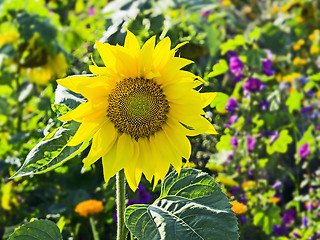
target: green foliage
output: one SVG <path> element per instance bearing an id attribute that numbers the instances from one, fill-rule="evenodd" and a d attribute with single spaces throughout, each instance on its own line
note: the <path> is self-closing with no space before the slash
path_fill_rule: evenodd
<path id="1" fill-rule="evenodd" d="M 281 223 L 281 220 L 280 215 L 281 209 L 277 206 L 272 206 L 266 210 L 264 209 L 260 209 L 256 208 L 252 211 L 253 217 L 253 221 L 254 225 L 259 226 L 261 226 L 264 232 L 268 234 L 268 235 L 271 234 L 273 226 L 274 225 Z"/>
<path id="2" fill-rule="evenodd" d="M 217 183 L 207 174 L 195 169 L 182 169 L 180 174 L 173 172 L 166 177 L 162 185 L 160 197 L 151 205 L 142 204 L 129 206 L 126 210 L 126 224 L 131 232 L 141 240 L 148 239 L 208 239 L 212 238 L 217 239 L 238 239 L 237 226 L 235 215 L 230 209 L 231 205 L 224 193 L 222 193 Z"/>
<path id="3" fill-rule="evenodd" d="M 227 62 L 223 59 L 221 60 L 219 60 L 219 62 L 215 64 L 212 68 L 213 71 L 208 74 L 208 78 L 215 77 L 224 73 L 229 69 Z"/>
<path id="4" fill-rule="evenodd" d="M 271 139 L 267 140 L 266 141 L 266 147 L 267 153 L 271 155 L 272 154 L 275 152 L 278 152 L 283 153 L 287 152 L 288 146 L 292 141 L 292 137 L 288 134 L 288 130 L 281 130 L 279 134 L 279 136 L 274 142 L 270 144 Z"/>
<path id="5" fill-rule="evenodd" d="M 218 92 L 216 96 L 212 102 L 211 103 L 210 105 L 213 109 L 214 107 L 218 110 L 217 111 L 221 112 L 225 110 L 226 104 L 229 98 L 230 97 L 226 94 L 219 92 Z"/>
<path id="6" fill-rule="evenodd" d="M 40 219 L 42 220 L 37 220 L 24 224 L 11 235 L 10 236 L 8 240 L 16 240 L 14 239 L 20 240 L 18 239 L 25 240 L 40 240 L 38 239 L 45 240 L 62 240 L 62 236 L 61 235 L 58 227 L 51 221 L 44 219 Z"/>
<path id="7" fill-rule="evenodd" d="M 291 113 L 295 110 L 300 110 L 301 108 L 301 101 L 303 98 L 303 96 L 298 91 L 294 91 L 290 93 L 289 97 L 286 102 L 285 104 L 289 107 L 289 112 Z"/>

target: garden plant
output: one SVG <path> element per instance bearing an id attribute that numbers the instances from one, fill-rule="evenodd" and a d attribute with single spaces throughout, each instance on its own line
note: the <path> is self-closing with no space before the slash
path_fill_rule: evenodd
<path id="1" fill-rule="evenodd" d="M 308 0 L 216 0 L 71 0 L 0 0 L 0 235 L 3 240 L 56 240 L 63 239 L 86 240 L 112 239 L 123 240 L 193 239 L 218 240 L 287 240 L 292 239 L 315 240 L 320 238 L 320 1 Z"/>

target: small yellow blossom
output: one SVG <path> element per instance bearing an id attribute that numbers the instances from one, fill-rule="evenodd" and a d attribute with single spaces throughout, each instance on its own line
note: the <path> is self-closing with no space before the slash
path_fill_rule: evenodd
<path id="1" fill-rule="evenodd" d="M 311 54 L 318 54 L 320 51 L 320 49 L 316 46 L 311 46 L 310 51 Z"/>
<path id="2" fill-rule="evenodd" d="M 276 204 L 279 202 L 280 202 L 281 199 L 278 197 L 272 197 L 268 198 L 269 201 Z"/>
<path id="3" fill-rule="evenodd" d="M 222 6 L 231 6 L 232 4 L 233 3 L 229 0 L 223 0 L 221 3 Z"/>
<path id="4" fill-rule="evenodd" d="M 297 66 L 301 66 L 306 65 L 308 61 L 307 60 L 302 58 L 296 57 L 295 59 L 294 57 L 293 64 L 293 65 Z"/>
<path id="5" fill-rule="evenodd" d="M 242 203 L 241 203 L 237 201 L 230 201 L 230 204 L 234 205 L 231 207 L 233 208 L 231 208 L 236 215 L 241 215 L 246 213 L 248 209 L 247 206 Z"/>
<path id="6" fill-rule="evenodd" d="M 227 187 L 231 187 L 238 186 L 238 183 L 234 180 L 231 178 L 224 176 L 220 176 L 222 175 L 218 176 L 217 176 L 215 180 L 218 182 L 219 182 L 225 186 Z"/>
<path id="7" fill-rule="evenodd" d="M 278 12 L 279 11 L 279 7 L 278 6 L 274 6 L 271 8 L 271 12 L 274 13 Z"/>
<path id="8" fill-rule="evenodd" d="M 286 75 L 282 77 L 282 81 L 287 82 L 291 82 L 295 79 L 299 78 L 301 75 L 300 73 L 291 73 L 293 74 Z"/>
<path id="9" fill-rule="evenodd" d="M 298 44 L 294 44 L 293 46 L 293 50 L 296 51 L 300 50 L 301 48 L 302 47 Z"/>
<path id="10" fill-rule="evenodd" d="M 223 165 L 219 165 L 209 164 L 207 168 L 212 171 L 217 172 L 222 172 L 224 170 L 224 166 Z"/>
<path id="11" fill-rule="evenodd" d="M 303 39 L 299 39 L 297 42 L 297 44 L 299 44 L 301 46 L 305 44 L 305 41 Z"/>
<path id="12" fill-rule="evenodd" d="M 316 97 L 320 99 L 320 90 L 316 92 L 318 93 L 316 95 L 318 96 Z"/>
<path id="13" fill-rule="evenodd" d="M 243 182 L 241 186 L 242 186 L 243 189 L 250 188 L 252 188 L 256 186 L 256 181 L 250 180 L 248 181 Z"/>
<path id="14" fill-rule="evenodd" d="M 79 203 L 76 207 L 75 210 L 80 216 L 87 217 L 90 215 L 92 215 L 100 213 L 104 208 L 102 201 L 96 200 L 91 199 L 91 200 L 84 201 Z"/>
<path id="15" fill-rule="evenodd" d="M 251 12 L 251 8 L 248 6 L 244 6 L 242 10 L 243 13 L 246 14 L 252 13 Z"/>

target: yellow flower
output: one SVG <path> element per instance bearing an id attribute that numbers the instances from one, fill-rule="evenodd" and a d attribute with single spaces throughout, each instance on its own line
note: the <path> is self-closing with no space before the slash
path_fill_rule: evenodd
<path id="1" fill-rule="evenodd" d="M 311 54 L 316 54 L 320 52 L 320 49 L 316 46 L 311 46 L 310 51 Z"/>
<path id="2" fill-rule="evenodd" d="M 256 181 L 248 180 L 250 181 L 246 181 L 242 183 L 242 187 L 243 189 L 252 188 L 256 186 Z"/>
<path id="3" fill-rule="evenodd" d="M 217 176 L 215 180 L 218 182 L 219 182 L 225 186 L 227 187 L 231 187 L 238 186 L 238 183 L 234 180 L 231 178 L 224 176 L 218 175 L 220 176 Z"/>
<path id="4" fill-rule="evenodd" d="M 54 79 L 56 77 L 62 77 L 66 72 L 68 66 L 67 63 L 66 59 L 63 53 L 61 52 L 54 56 L 48 56 L 46 64 L 45 64 L 41 66 L 30 68 L 21 68 L 20 72 L 21 74 L 29 79 L 29 81 L 33 82 L 39 85 L 46 85 L 49 81 Z"/>
<path id="5" fill-rule="evenodd" d="M 224 170 L 224 166 L 222 165 L 218 165 L 210 164 L 207 168 L 212 171 L 218 172 L 222 172 Z"/>
<path id="6" fill-rule="evenodd" d="M 295 57 L 293 61 L 293 65 L 298 66 L 306 65 L 307 64 L 307 60 L 306 59 L 298 58 L 300 57 Z"/>
<path id="7" fill-rule="evenodd" d="M 287 82 L 291 82 L 295 79 L 299 78 L 301 75 L 300 73 L 294 73 L 287 75 L 283 76 L 282 81 Z"/>
<path id="8" fill-rule="evenodd" d="M 296 51 L 300 50 L 301 48 L 302 47 L 298 44 L 294 44 L 293 46 L 293 50 Z"/>
<path id="9" fill-rule="evenodd" d="M 251 8 L 249 6 L 245 6 L 242 8 L 242 12 L 245 14 L 247 14 L 251 13 Z"/>
<path id="10" fill-rule="evenodd" d="M 193 73 L 179 69 L 193 62 L 186 59 L 175 56 L 177 49 L 186 43 L 182 43 L 170 50 L 171 42 L 169 37 L 165 38 L 155 46 L 155 35 L 151 38 L 140 48 L 138 39 L 128 30 L 124 46 L 118 45 L 114 46 L 96 41 L 97 48 L 106 67 L 90 66 L 90 70 L 95 77 L 78 76 L 61 79 L 56 82 L 75 92 L 83 95 L 88 100 L 59 119 L 63 121 L 73 120 L 82 123 L 75 135 L 67 145 L 75 146 L 93 137 L 91 149 L 86 159 L 83 160 L 85 169 L 102 157 L 104 178 L 106 182 L 120 170 L 124 169 L 127 181 L 132 190 L 136 191 L 143 172 L 149 182 L 154 178 L 154 187 L 159 179 L 163 180 L 168 171 L 171 163 L 178 172 L 180 172 L 182 163 L 182 157 L 188 160 L 191 153 L 191 144 L 186 136 L 193 136 L 202 133 L 217 134 L 212 124 L 203 117 L 206 113 L 202 110 L 214 99 L 216 93 L 200 93 L 193 88 L 203 83 Z"/>
<path id="11" fill-rule="evenodd" d="M 93 199 L 85 201 L 79 203 L 76 207 L 75 210 L 80 216 L 87 217 L 90 215 L 92 215 L 100 213 L 104 208 L 102 201 L 96 200 L 91 200 Z"/>
<path id="12" fill-rule="evenodd" d="M 303 39 L 299 39 L 297 42 L 297 44 L 301 46 L 305 44 L 305 41 Z"/>
<path id="13" fill-rule="evenodd" d="M 320 99 L 320 90 L 318 91 L 317 91 L 316 95 L 318 96 L 316 97 Z"/>
<path id="14" fill-rule="evenodd" d="M 274 13 L 278 12 L 279 11 L 279 7 L 278 6 L 274 6 L 271 8 L 271 12 Z"/>
<path id="15" fill-rule="evenodd" d="M 237 201 L 230 201 L 231 202 L 229 203 L 233 205 L 231 209 L 233 210 L 236 215 L 240 215 L 246 213 L 248 209 L 247 206 L 242 203 L 241 203 Z"/>
<path id="16" fill-rule="evenodd" d="M 221 3 L 222 6 L 231 6 L 232 4 L 233 3 L 229 0 L 223 0 Z"/>

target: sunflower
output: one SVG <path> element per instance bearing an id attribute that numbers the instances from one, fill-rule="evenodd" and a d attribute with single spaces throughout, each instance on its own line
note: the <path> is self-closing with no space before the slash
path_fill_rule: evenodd
<path id="1" fill-rule="evenodd" d="M 134 34 L 127 30 L 124 46 L 96 42 L 96 46 L 106 67 L 98 67 L 95 63 L 89 67 L 94 76 L 75 76 L 57 80 L 59 84 L 75 92 L 83 95 L 86 101 L 73 110 L 58 118 L 63 121 L 73 120 L 82 123 L 68 145 L 75 146 L 92 137 L 92 144 L 89 154 L 83 161 L 85 169 L 102 157 L 104 178 L 106 182 L 119 171 L 123 169 L 130 188 L 135 192 L 137 188 L 143 172 L 148 181 L 154 180 L 154 186 L 165 177 L 171 164 L 179 173 L 182 165 L 182 158 L 189 159 L 191 152 L 191 145 L 187 137 L 197 135 L 201 133 L 216 134 L 216 131 L 210 122 L 204 118 L 205 113 L 202 109 L 214 99 L 217 93 L 200 93 L 193 89 L 203 83 L 200 78 L 189 72 L 180 69 L 193 61 L 175 56 L 177 49 L 186 43 L 182 43 L 171 49 L 171 42 L 168 36 L 155 45 L 155 36 L 151 37 L 141 48 L 137 39 Z"/>

